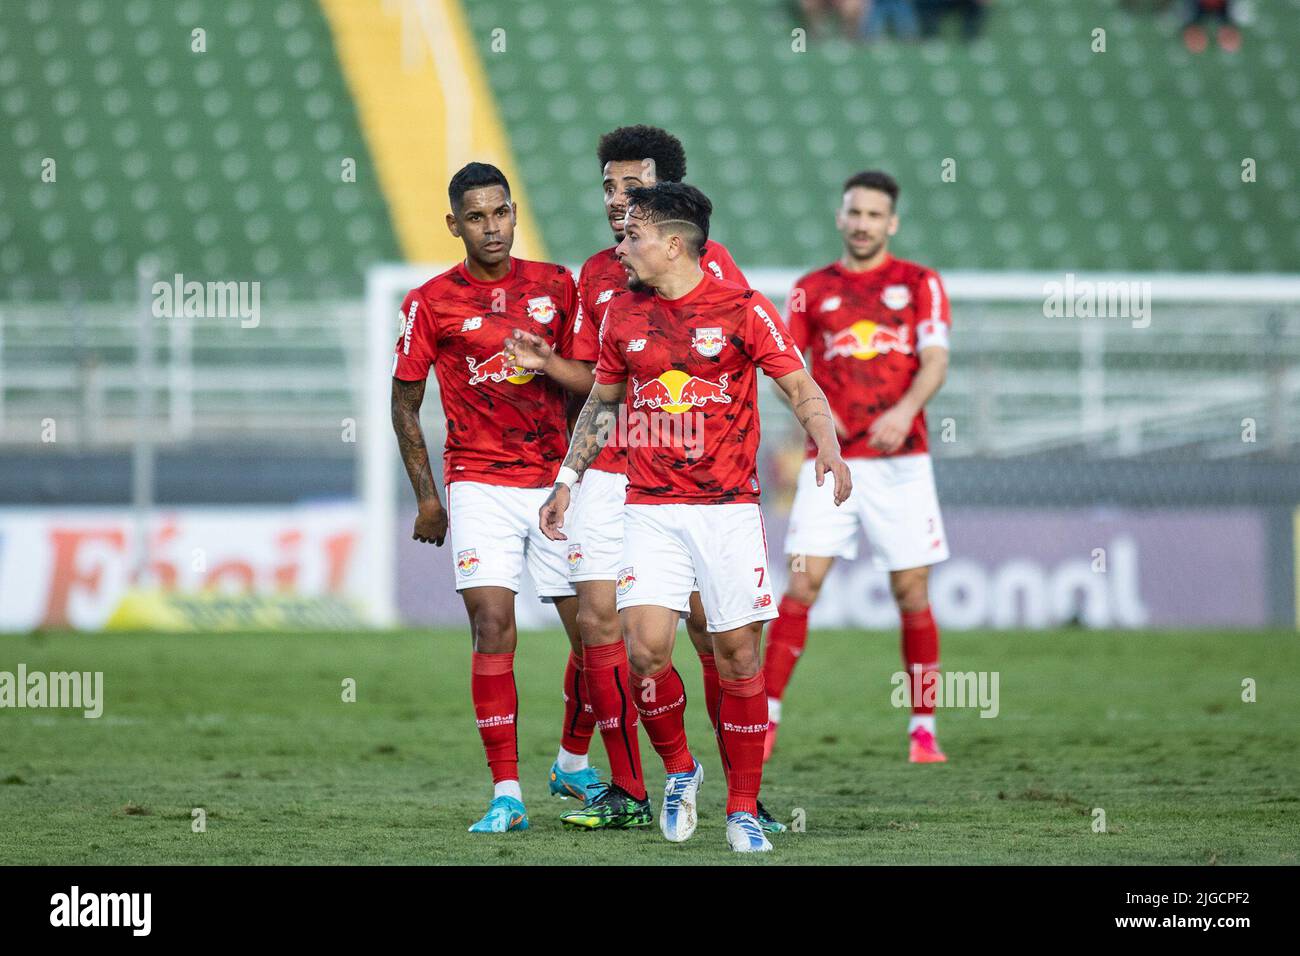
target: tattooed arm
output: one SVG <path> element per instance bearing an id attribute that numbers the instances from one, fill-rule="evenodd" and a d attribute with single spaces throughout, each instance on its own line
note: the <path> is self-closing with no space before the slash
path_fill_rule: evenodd
<path id="1" fill-rule="evenodd" d="M 834 479 L 835 505 L 839 505 L 849 497 L 852 489 L 852 479 L 847 465 L 842 458 L 834 422 L 829 405 L 822 390 L 806 370 L 798 370 L 774 380 L 788 399 L 797 419 L 819 448 L 815 463 L 817 485 L 822 487 L 827 471 L 831 473 Z"/>
<path id="2" fill-rule="evenodd" d="M 539 512 L 539 525 L 544 534 L 552 540 L 567 540 L 561 531 L 571 495 L 571 485 L 577 482 L 595 459 L 608 440 L 612 432 L 618 409 L 625 399 L 626 382 L 614 384 L 595 384 L 575 423 L 569 449 L 552 492 Z"/>
<path id="3" fill-rule="evenodd" d="M 417 500 L 418 512 L 412 537 L 418 541 L 442 546 L 447 530 L 448 520 L 435 485 L 419 417 L 426 386 L 425 380 L 405 381 L 394 377 L 391 396 L 391 417 L 403 461 Z"/>

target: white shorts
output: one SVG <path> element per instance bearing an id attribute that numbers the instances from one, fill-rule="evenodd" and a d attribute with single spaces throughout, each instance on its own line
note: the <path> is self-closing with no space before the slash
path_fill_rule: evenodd
<path id="1" fill-rule="evenodd" d="M 539 510 L 550 493 L 550 488 L 515 488 L 470 481 L 455 481 L 448 486 L 449 530 L 456 590 L 494 585 L 507 588 L 518 593 L 525 560 L 538 597 L 544 600 L 575 594 L 568 580 L 565 542 L 549 540 L 539 528 Z"/>
<path id="2" fill-rule="evenodd" d="M 761 511 L 757 503 L 628 505 L 624 509 L 624 558 L 617 577 L 617 607 L 620 611 L 632 606 L 653 605 L 687 613 L 691 592 L 699 589 L 709 631 L 717 633 L 778 616 L 768 569 L 766 538 Z"/>
<path id="3" fill-rule="evenodd" d="M 624 511 L 628 479 L 626 475 L 589 468 L 584 474 L 570 508 L 563 532 L 567 537 L 568 580 L 572 582 L 603 580 L 615 581 L 622 563 Z"/>
<path id="4" fill-rule="evenodd" d="M 892 571 L 932 565 L 950 557 L 935 488 L 931 458 L 927 453 L 894 457 L 849 459 L 848 463 L 854 484 L 850 498 L 839 507 L 834 506 L 832 477 L 828 474 L 822 487 L 816 486 L 814 461 L 805 461 L 800 472 L 784 548 L 786 553 L 854 559 L 858 556 L 858 528 L 864 529 L 873 551 L 873 563 L 880 568 Z"/>

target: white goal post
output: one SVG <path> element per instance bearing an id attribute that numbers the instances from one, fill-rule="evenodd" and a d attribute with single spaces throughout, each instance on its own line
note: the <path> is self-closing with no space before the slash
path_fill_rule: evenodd
<path id="1" fill-rule="evenodd" d="M 1081 444 L 1103 456 L 1139 455 L 1172 442 L 1193 442 L 1207 417 L 1238 415 L 1241 409 L 1270 408 L 1283 420 L 1300 406 L 1300 275 L 1274 275 L 1058 272 L 952 272 L 942 275 L 954 310 L 954 352 L 969 358 L 955 357 L 942 398 L 959 408 L 972 407 L 974 439 L 939 454 L 1001 456 L 1044 452 Z M 403 294 L 446 269 L 446 265 L 379 264 L 367 271 L 364 311 L 363 424 L 358 473 L 365 523 L 363 563 L 370 620 L 378 627 L 398 624 L 395 557 L 399 495 L 407 494 L 390 422 L 391 369 Z M 802 269 L 772 268 L 746 271 L 752 285 L 781 306 Z M 440 477 L 443 428 L 435 381 L 427 393 L 424 422 L 434 474 Z M 1258 376 L 1218 360 L 1229 350 Z M 1137 356 L 1137 371 L 1111 359 Z M 1280 420 L 1273 441 L 1291 442 Z M 1029 359 L 1030 367 L 1005 361 L 1011 355 Z M 1068 375 L 1058 371 L 1062 356 L 1072 362 Z M 1031 367 L 1038 356 L 1044 359 L 1041 370 Z"/>

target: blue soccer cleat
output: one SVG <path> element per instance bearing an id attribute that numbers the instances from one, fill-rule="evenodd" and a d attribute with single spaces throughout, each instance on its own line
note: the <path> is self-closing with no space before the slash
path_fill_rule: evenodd
<path id="1" fill-rule="evenodd" d="M 522 802 L 512 797 L 503 795 L 493 799 L 485 815 L 468 829 L 471 833 L 499 833 L 528 830 L 529 824 L 525 807 Z"/>
<path id="2" fill-rule="evenodd" d="M 601 784 L 596 769 L 588 767 L 578 771 L 568 772 L 561 770 L 558 761 L 552 764 L 549 776 L 549 791 L 551 795 L 556 795 L 566 798 L 573 797 L 586 804 L 589 793 L 588 787 Z"/>
<path id="3" fill-rule="evenodd" d="M 660 814 L 660 828 L 665 838 L 672 842 L 684 842 L 694 833 L 697 823 L 697 794 L 703 778 L 703 767 L 695 760 L 693 771 L 669 774 L 666 778 L 664 796 Z"/>
<path id="4" fill-rule="evenodd" d="M 726 833 L 728 844 L 734 852 L 770 852 L 772 847 L 755 815 L 745 812 L 734 812 L 727 815 Z"/>

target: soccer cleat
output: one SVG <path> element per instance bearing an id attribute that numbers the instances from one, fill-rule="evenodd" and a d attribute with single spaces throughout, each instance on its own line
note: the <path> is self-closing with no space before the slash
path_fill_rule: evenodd
<path id="1" fill-rule="evenodd" d="M 696 798 L 703 779 L 703 767 L 695 760 L 693 771 L 669 774 L 666 779 L 663 802 L 659 819 L 661 831 L 666 839 L 672 842 L 685 842 L 694 832 L 697 825 L 697 813 Z"/>
<path id="2" fill-rule="evenodd" d="M 763 760 L 765 764 L 770 758 L 775 746 L 778 724 L 770 720 L 765 735 Z"/>
<path id="3" fill-rule="evenodd" d="M 947 757 L 938 747 L 934 734 L 922 727 L 918 727 L 910 733 L 909 763 L 935 763 L 946 762 Z"/>
<path id="4" fill-rule="evenodd" d="M 773 849 L 757 819 L 753 814 L 745 812 L 734 812 L 727 815 L 726 833 L 728 844 L 734 852 L 768 852 Z"/>
<path id="5" fill-rule="evenodd" d="M 601 829 L 630 829 L 650 826 L 653 822 L 653 813 L 648 799 L 637 799 L 616 785 L 598 783 L 593 785 L 586 803 L 582 808 L 566 812 L 560 818 L 563 824 L 592 830 Z"/>
<path id="6" fill-rule="evenodd" d="M 503 795 L 493 799 L 484 817 L 468 828 L 471 833 L 502 833 L 512 831 L 522 831 L 530 828 L 524 804 L 515 798 Z"/>
<path id="7" fill-rule="evenodd" d="M 549 777 L 549 791 L 551 795 L 558 795 L 565 799 L 573 797 L 586 803 L 588 798 L 588 788 L 600 783 L 595 767 L 588 767 L 578 771 L 568 772 L 561 770 L 557 761 L 552 766 Z"/>
<path id="8" fill-rule="evenodd" d="M 785 832 L 788 828 L 780 821 L 768 812 L 761 801 L 756 801 L 758 810 L 757 817 L 760 826 L 763 831 L 767 833 L 778 833 Z"/>

